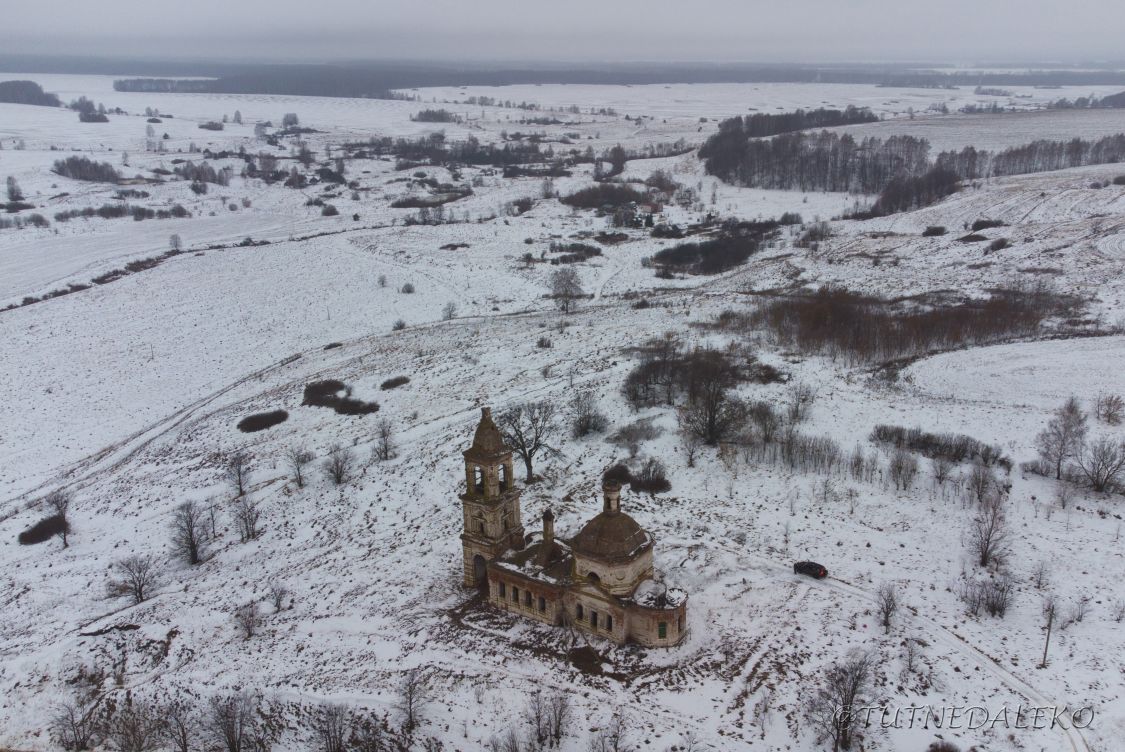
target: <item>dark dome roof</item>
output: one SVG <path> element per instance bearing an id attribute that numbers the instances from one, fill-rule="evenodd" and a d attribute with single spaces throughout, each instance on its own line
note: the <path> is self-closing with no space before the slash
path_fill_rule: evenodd
<path id="1" fill-rule="evenodd" d="M 588 522 L 571 542 L 571 546 L 578 554 L 605 559 L 625 558 L 638 554 L 645 548 L 652 545 L 652 537 L 629 515 L 622 512 L 602 512 Z"/>
<path id="2" fill-rule="evenodd" d="M 464 455 L 482 458 L 495 457 L 509 452 L 503 441 L 501 434 L 491 416 L 491 408 L 483 407 L 481 419 L 475 431 L 472 447 L 466 451 Z"/>

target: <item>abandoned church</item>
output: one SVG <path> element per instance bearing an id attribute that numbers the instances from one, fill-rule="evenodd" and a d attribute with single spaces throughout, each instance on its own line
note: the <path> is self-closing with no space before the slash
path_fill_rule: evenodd
<path id="1" fill-rule="evenodd" d="M 577 628 L 621 644 L 630 642 L 650 647 L 677 645 L 687 633 L 685 591 L 667 587 L 654 579 L 653 536 L 620 508 L 621 484 L 607 481 L 603 483 L 603 509 L 570 540 L 555 537 L 553 511 L 544 511 L 541 531 L 525 535 L 521 519 L 520 493 L 513 476 L 512 453 L 506 446 L 488 408 L 484 408 L 471 447 L 464 452 L 466 490 L 461 497 L 463 510 L 464 585 L 485 589 L 490 605 L 549 624 Z"/>

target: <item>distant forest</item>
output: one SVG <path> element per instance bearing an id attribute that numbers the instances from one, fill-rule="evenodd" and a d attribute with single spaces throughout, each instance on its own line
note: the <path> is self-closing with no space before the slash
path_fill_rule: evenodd
<path id="1" fill-rule="evenodd" d="M 45 93 L 38 83 L 31 81 L 16 80 L 0 82 L 0 102 L 7 103 L 57 107 L 61 105 L 59 98 L 53 94 Z"/>
<path id="2" fill-rule="evenodd" d="M 751 115 L 727 119 L 721 123 L 718 139 L 731 139 L 739 143 L 748 138 L 767 137 L 795 131 L 876 122 L 880 119 L 868 109 L 849 106 L 844 110 L 818 108 L 814 110 L 799 109 L 793 112 L 777 114 L 756 113 Z"/>
<path id="3" fill-rule="evenodd" d="M 959 151 L 941 152 L 933 161 L 929 157 L 932 148 L 926 139 L 908 136 L 892 136 L 885 139 L 870 137 L 858 140 L 851 135 L 828 131 L 782 134 L 771 139 L 733 138 L 729 129 L 712 136 L 699 150 L 707 171 L 727 182 L 750 187 L 789 190 L 879 193 L 895 178 L 919 178 L 936 167 L 954 174 L 961 180 L 971 180 L 1125 161 L 1125 133 L 1090 141 L 1075 139 L 1067 141 L 1041 140 L 996 152 L 967 147 Z"/>
<path id="4" fill-rule="evenodd" d="M 887 64 L 799 65 L 787 64 L 672 64 L 630 63 L 554 66 L 534 63 L 501 65 L 480 63 L 385 62 L 326 65 L 151 61 L 40 57 L 0 55 L 0 69 L 12 71 L 130 74 L 118 84 L 119 90 L 298 95 L 350 97 L 386 97 L 395 91 L 436 86 L 498 86 L 524 84 L 585 84 L 630 85 L 687 83 L 840 83 L 933 88 L 1004 86 L 1125 85 L 1125 72 L 1114 70 L 1050 70 L 1004 73 L 969 71 L 942 71 Z M 210 80 L 184 81 L 185 77 L 206 77 Z"/>

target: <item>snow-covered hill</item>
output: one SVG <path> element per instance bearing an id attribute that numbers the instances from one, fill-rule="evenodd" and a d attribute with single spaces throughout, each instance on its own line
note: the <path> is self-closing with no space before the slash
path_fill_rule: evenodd
<path id="1" fill-rule="evenodd" d="M 542 199 L 520 216 L 505 216 L 508 201 L 542 195 L 542 180 L 464 171 L 480 180 L 471 196 L 450 205 L 473 222 L 404 227 L 409 211 L 388 204 L 408 191 L 390 161 L 348 161 L 360 198 L 341 190 L 336 218 L 305 204 L 324 187 L 296 190 L 243 178 L 196 197 L 181 180 L 148 187 L 152 206 L 182 202 L 194 215 L 181 220 L 76 219 L 44 229 L 0 230 L 0 299 L 13 303 L 165 251 L 169 234 L 180 233 L 189 252 L 103 285 L 0 313 L 0 612 L 0 748 L 51 750 L 46 720 L 75 688 L 154 701 L 253 690 L 284 717 L 278 749 L 307 748 L 315 708 L 336 702 L 400 722 L 398 683 L 405 670 L 420 668 L 433 691 L 416 732 L 457 750 L 478 750 L 510 729 L 527 733 L 524 705 L 535 689 L 568 693 L 574 712 L 561 748 L 580 751 L 620 711 L 636 749 L 683 749 L 689 733 L 715 749 L 821 749 L 804 710 L 823 670 L 857 647 L 877 654 L 874 705 L 1093 706 L 1096 720 L 1086 730 L 866 728 L 865 750 L 922 750 L 940 733 L 964 748 L 1111 750 L 1125 730 L 1123 675 L 1121 497 L 1080 492 L 1059 509 L 1053 482 L 1012 469 L 1009 502 L 1015 599 L 1005 619 L 967 615 L 960 588 L 979 571 L 966 549 L 969 463 L 938 484 L 927 462 L 910 488 L 897 488 L 887 473 L 888 453 L 867 440 L 876 423 L 962 433 L 1000 446 L 1017 463 L 1035 457 L 1034 437 L 1060 402 L 1073 392 L 1090 408 L 1098 392 L 1125 393 L 1121 335 L 963 349 L 915 361 L 893 385 L 872 379 L 869 368 L 791 352 L 763 333 L 705 327 L 725 310 L 747 311 L 752 290 L 833 283 L 894 297 L 945 290 L 975 296 L 1013 279 L 1051 279 L 1059 291 L 1082 294 L 1105 325 L 1121 316 L 1125 186 L 1089 187 L 1121 172 L 1112 166 L 994 180 L 917 212 L 864 222 L 842 221 L 816 250 L 795 248 L 791 232 L 743 266 L 714 277 L 658 278 L 641 261 L 671 243 L 638 230 L 577 268 L 588 297 L 566 316 L 546 297 L 552 264 L 530 262 L 556 241 L 606 230 L 606 220 Z M 662 433 L 640 445 L 638 458 L 664 462 L 673 490 L 657 495 L 627 493 L 622 505 L 656 536 L 656 567 L 690 595 L 689 637 L 675 649 L 645 651 L 591 638 L 601 670 L 570 658 L 573 634 L 478 608 L 460 583 L 462 459 L 481 407 L 550 399 L 568 416 L 571 398 L 590 391 L 613 429 L 649 417 Z M 828 473 L 802 473 L 740 451 L 701 450 L 690 467 L 670 407 L 631 409 L 620 392 L 638 343 L 674 331 L 689 345 L 746 348 L 790 377 L 788 383 L 741 384 L 740 396 L 785 405 L 796 382 L 813 386 L 817 398 L 800 430 L 873 457 L 878 471 L 858 480 L 842 465 Z M 298 111 L 314 152 L 346 140 L 434 131 L 408 118 L 425 103 L 290 98 L 117 95 L 98 77 L 43 80 L 66 99 L 79 93 L 134 112 L 159 105 L 173 144 L 254 149 L 253 121 Z M 53 143 L 138 169 L 187 155 L 143 152 L 144 117 L 116 115 L 96 137 L 69 112 L 0 104 L 0 175 L 15 174 L 32 202 L 54 211 L 108 202 L 114 189 L 50 175 Z M 654 116 L 640 128 L 618 116 L 596 114 L 548 132 L 577 131 L 596 148 L 669 142 L 698 133 L 698 118 L 731 115 L 729 89 L 683 87 L 686 104 L 659 87 L 622 88 L 616 105 L 608 87 L 536 87 L 507 97 Z M 629 454 L 600 435 L 576 439 L 561 428 L 522 498 L 527 529 L 551 506 L 560 535 L 570 536 L 596 511 L 601 472 Z M 629 162 L 627 176 L 645 177 L 657 167 L 701 191 L 705 210 L 736 217 L 836 216 L 856 198 L 717 187 L 691 155 Z M 43 515 L 42 496 L 57 487 L 72 492 L 70 544 L 17 545 L 16 536 Z M 214 532 L 205 562 L 191 567 L 174 554 L 170 530 L 176 508 L 198 503 Z M 241 543 L 223 462 L 234 451 L 250 457 L 249 495 L 261 508 L 260 536 Z M 1043 561 L 1064 610 L 1086 601 L 1086 616 L 1054 634 L 1049 665 L 1041 670 L 1043 596 L 1030 575 Z M 161 579 L 143 603 L 105 594 L 115 563 L 131 555 L 155 556 Z M 373 415 L 349 416 L 301 404 L 306 383 L 338 378 L 381 409 Z M 521 111 L 484 107 L 483 118 L 444 127 L 448 138 L 496 138 Z M 963 225 L 984 217 L 1008 223 L 986 233 L 1013 241 L 1000 252 L 957 241 Z M 319 465 L 337 444 L 359 464 L 353 480 L 335 486 Z M 885 583 L 896 583 L 903 604 L 888 633 L 880 625 L 873 599 Z M 914 96 L 909 92 L 839 87 L 832 105 Z M 235 428 L 247 414 L 286 409 L 287 421 L 255 434 Z M 294 482 L 285 453 L 301 445 L 317 455 L 303 487 Z M 397 456 L 381 462 L 374 457 L 376 423 L 385 417 L 394 428 Z M 249 601 L 258 604 L 262 624 L 247 640 L 232 615 Z M 194 125 L 237 109 L 247 124 L 212 134 Z M 792 574 L 793 560 L 824 562 L 832 577 L 816 582 Z M 562 194 L 589 184 L 589 164 L 553 184 Z M 801 90 L 778 97 L 779 106 L 816 105 Z M 667 216 L 685 224 L 705 212 L 670 206 Z M 423 91 L 425 102 L 466 97 L 467 92 Z M 929 225 L 948 226 L 946 237 L 920 237 Z M 381 384 L 400 375 L 410 383 L 386 391 Z M 1116 437 L 1121 430 L 1096 423 L 1092 432 Z M 236 246 L 246 235 L 269 245 Z M 288 591 L 275 610 L 273 586 Z"/>

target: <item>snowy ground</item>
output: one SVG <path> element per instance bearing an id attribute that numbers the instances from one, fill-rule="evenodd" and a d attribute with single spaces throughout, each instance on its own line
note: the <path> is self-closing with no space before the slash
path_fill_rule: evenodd
<path id="1" fill-rule="evenodd" d="M 1121 172 L 1112 166 L 994 180 L 920 212 L 867 222 L 833 222 L 836 235 L 811 253 L 782 242 L 741 268 L 713 278 L 658 280 L 640 261 L 667 243 L 637 232 L 578 269 L 590 299 L 565 318 L 544 297 L 551 265 L 523 263 L 554 240 L 604 229 L 606 221 L 542 200 L 523 216 L 432 227 L 406 227 L 389 202 L 406 192 L 389 162 L 349 163 L 363 196 L 334 198 L 342 216 L 325 217 L 304 202 L 317 194 L 235 178 L 230 187 L 196 198 L 181 180 L 150 187 L 152 207 L 181 202 L 194 216 L 183 220 L 74 220 L 42 230 L 0 230 L 0 306 L 163 252 L 175 231 L 193 251 L 102 286 L 1 313 L 0 438 L 0 747 L 49 750 L 42 720 L 73 678 L 124 663 L 121 688 L 107 674 L 99 689 L 159 698 L 188 687 L 200 697 L 251 686 L 295 713 L 332 700 L 396 717 L 392 687 L 404 668 L 425 667 L 437 692 L 419 730 L 453 749 L 480 750 L 491 736 L 524 726 L 521 707 L 535 686 L 571 691 L 578 717 L 563 749 L 579 751 L 620 706 L 641 749 L 668 750 L 690 731 L 716 749 L 821 749 L 800 710 L 824 668 L 858 646 L 880 655 L 874 704 L 1093 705 L 1098 716 L 1087 730 L 945 730 L 956 744 L 998 750 L 1114 750 L 1125 729 L 1125 633 L 1114 617 L 1125 566 L 1118 497 L 1079 496 L 1063 511 L 1053 504 L 1053 483 L 1012 471 L 1014 607 L 1005 620 L 967 616 L 957 590 L 974 569 L 963 540 L 971 512 L 956 481 L 935 484 L 927 466 L 908 492 L 877 476 L 871 482 L 807 475 L 705 452 L 690 469 L 674 435 L 671 409 L 630 412 L 619 389 L 633 361 L 623 348 L 670 330 L 699 345 L 753 344 L 765 361 L 816 387 L 817 399 L 803 431 L 876 452 L 865 437 L 878 422 L 961 432 L 1001 445 L 1017 463 L 1034 457 L 1033 436 L 1065 396 L 1125 391 L 1122 337 L 1023 343 L 939 354 L 908 367 L 896 388 L 875 385 L 865 370 L 783 352 L 755 333 L 746 339 L 691 326 L 746 303 L 746 290 L 831 282 L 894 296 L 941 289 L 975 293 L 1016 278 L 1042 279 L 1093 298 L 1092 311 L 1111 322 L 1125 312 L 1125 186 L 1088 187 Z M 625 507 L 657 537 L 656 566 L 690 594 L 689 638 L 672 651 L 637 651 L 594 641 L 606 661 L 600 676 L 582 672 L 566 658 L 566 635 L 485 611 L 459 609 L 471 596 L 458 585 L 461 460 L 481 405 L 501 408 L 531 398 L 566 402 L 579 390 L 592 390 L 614 427 L 648 416 L 666 431 L 640 451 L 665 462 L 674 489 L 655 498 L 631 494 Z M 428 103 L 481 94 L 557 106 L 613 106 L 621 116 L 583 116 L 578 128 L 596 148 L 703 138 L 698 120 L 775 107 L 893 103 L 920 111 L 923 98 L 958 94 L 854 87 L 548 87 L 423 91 Z M 273 97 L 156 96 L 114 93 L 105 77 L 23 76 L 67 99 L 83 94 L 135 113 L 148 105 L 176 115 L 163 123 L 173 150 L 195 143 L 255 150 L 253 121 L 298 111 L 315 150 L 354 137 L 422 134 L 435 128 L 408 120 L 422 103 Z M 49 175 L 50 162 L 75 150 L 140 170 L 181 155 L 143 152 L 144 117 L 122 115 L 101 126 L 81 125 L 70 111 L 0 105 L 0 175 L 14 174 L 43 213 L 107 202 L 113 189 Z M 545 478 L 524 491 L 524 523 L 530 531 L 547 505 L 556 510 L 559 534 L 570 535 L 594 512 L 598 477 L 622 450 L 598 438 L 560 440 L 560 454 L 536 468 Z M 749 219 L 798 210 L 807 219 L 841 214 L 857 197 L 716 188 L 691 155 L 629 163 L 627 175 L 643 177 L 659 166 L 700 191 L 708 210 Z M 216 508 L 212 558 L 194 569 L 174 561 L 167 534 L 171 511 L 188 499 Z M 264 509 L 262 537 L 239 544 L 218 456 L 241 448 L 252 456 L 252 494 Z M 363 471 L 337 489 L 316 470 L 303 490 L 288 477 L 282 453 L 300 442 L 322 457 L 334 443 L 353 448 Z M 103 594 L 111 564 L 132 553 L 153 553 L 165 569 L 157 595 L 137 607 Z M 60 485 L 74 492 L 72 545 L 18 546 L 15 535 L 41 516 L 38 498 Z M 1042 596 L 1027 576 L 1040 561 L 1050 562 L 1052 589 L 1068 609 L 1088 595 L 1089 615 L 1054 635 L 1050 666 L 1040 670 Z M 540 181 L 481 175 L 482 185 L 450 207 L 475 219 L 498 213 L 511 199 L 539 196 Z M 348 417 L 300 404 L 304 383 L 338 377 L 382 407 L 375 416 Z M 230 612 L 250 599 L 264 599 L 271 578 L 292 591 L 280 613 L 263 603 L 264 627 L 250 642 L 238 635 Z M 925 749 L 935 730 L 870 728 L 865 750 Z M 521 111 L 487 107 L 483 119 L 444 128 L 448 137 L 495 138 Z M 987 216 L 1010 224 L 986 233 L 1014 243 L 996 254 L 956 241 L 964 224 Z M 888 635 L 877 623 L 872 594 L 887 581 L 899 584 L 905 607 Z M 372 462 L 373 424 L 384 416 L 398 427 L 398 458 Z M 286 408 L 289 420 L 261 433 L 242 434 L 234 426 L 247 413 Z M 803 557 L 825 562 L 833 577 L 818 583 L 793 576 L 790 563 Z M 210 134 L 195 125 L 238 109 L 247 125 Z M 742 386 L 744 397 L 783 401 L 787 386 Z M 295 721 L 280 746 L 295 750 L 307 742 L 307 727 Z M 197 250 L 247 237 L 274 241 L 265 246 Z M 588 183 L 588 170 L 555 182 L 563 194 Z M 905 641 L 921 644 L 918 667 L 904 670 Z M 1074 113 L 1072 135 L 1096 136 L 1095 126 Z M 378 385 L 401 374 L 412 381 L 390 392 Z M 945 237 L 920 238 L 923 227 L 948 225 Z M 675 208 L 672 219 L 690 221 L 697 212 Z M 452 301 L 458 317 L 443 322 L 441 309 Z M 652 115 L 639 127 L 623 115 Z M 635 310 L 636 294 L 656 305 Z"/>

